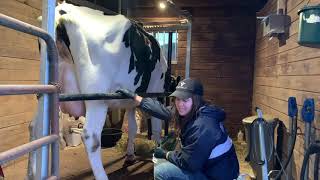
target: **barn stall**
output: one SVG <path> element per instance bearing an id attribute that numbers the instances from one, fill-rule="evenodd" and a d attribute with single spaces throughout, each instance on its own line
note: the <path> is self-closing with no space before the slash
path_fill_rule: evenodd
<path id="1" fill-rule="evenodd" d="M 277 140 L 282 139 L 278 154 L 282 162 L 286 161 L 288 154 L 290 139 L 294 134 L 291 130 L 292 122 L 288 112 L 289 97 L 296 97 L 298 113 L 297 120 L 297 133 L 291 161 L 284 177 L 299 179 L 306 149 L 305 144 L 309 141 L 314 142 L 319 139 L 319 74 L 320 68 L 318 47 L 301 41 L 301 20 L 298 16 L 308 11 L 303 11 L 298 15 L 299 10 L 319 4 L 320 0 L 291 0 L 285 1 L 277 0 L 234 1 L 230 0 L 224 1 L 205 1 L 197 2 L 189 0 L 174 1 L 176 6 L 170 10 L 160 11 L 156 1 L 139 0 L 123 2 L 106 2 L 98 1 L 73 1 L 74 4 L 81 3 L 94 8 L 108 9 L 125 14 L 131 18 L 139 20 L 157 36 L 159 41 L 164 41 L 162 49 L 169 45 L 164 37 L 172 31 L 174 38 L 172 52 L 173 56 L 171 70 L 173 75 L 185 77 L 189 76 L 200 79 L 205 84 L 205 98 L 210 102 L 223 107 L 227 114 L 225 125 L 235 142 L 237 135 L 241 135 L 240 130 L 245 133 L 247 143 L 254 141 L 248 134 L 243 119 L 256 114 L 255 107 L 259 107 L 263 113 L 269 115 L 270 119 L 278 119 L 283 123 L 281 128 L 277 127 Z M 1 85 L 14 84 L 39 84 L 41 79 L 40 72 L 40 57 L 37 38 L 1 26 L 1 74 Z M 29 142 L 28 125 L 35 115 L 37 110 L 37 102 L 35 94 L 22 96 L 1 96 L 0 135 L 0 152 L 4 152 L 12 148 Z M 88 162 L 82 146 L 60 151 L 60 172 L 61 178 L 72 179 L 93 179 Z M 103 150 L 104 162 L 110 178 L 119 179 L 117 174 L 125 174 L 121 178 L 128 177 L 152 178 L 152 162 L 144 160 L 132 167 L 118 168 L 123 162 L 123 154 L 112 148 Z M 1 13 L 39 27 L 40 23 L 35 19 L 42 14 L 42 0 L 10 0 L 0 2 Z M 23 179 L 26 173 L 26 164 L 27 156 L 23 156 L 15 160 L 1 165 L 4 170 L 5 177 L 9 179 Z M 188 46 L 188 30 L 176 28 L 172 24 L 168 29 L 168 22 L 178 22 L 183 18 L 183 12 L 188 12 L 191 16 L 191 46 Z M 308 124 L 304 122 L 305 117 L 301 113 L 305 99 L 314 99 L 314 121 Z M 282 31 L 271 32 L 265 21 L 269 21 L 271 27 L 273 19 L 266 19 L 270 14 L 278 14 L 286 15 L 275 20 L 281 19 Z M 247 165 L 244 161 L 244 151 L 250 147 L 241 148 L 245 143 L 241 142 L 239 146 L 238 156 L 242 162 L 240 172 L 250 173 L 246 169 Z M 314 164 L 318 162 L 316 156 L 311 156 L 309 163 L 309 179 L 316 179 Z M 263 168 L 251 162 L 253 170 L 252 176 L 262 180 L 263 174 Z M 309 34 L 315 41 L 318 34 Z M 307 134 L 311 135 L 311 140 L 304 139 Z M 272 169 L 276 165 L 271 165 L 268 170 Z M 188 52 L 192 53 L 188 61 Z"/>

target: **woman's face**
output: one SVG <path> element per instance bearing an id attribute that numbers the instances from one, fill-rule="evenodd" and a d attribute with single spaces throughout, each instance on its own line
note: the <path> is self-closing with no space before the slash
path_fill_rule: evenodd
<path id="1" fill-rule="evenodd" d="M 180 116 L 184 116 L 188 114 L 191 111 L 193 102 L 191 97 L 187 99 L 182 99 L 176 98 L 175 101 L 175 105 Z"/>

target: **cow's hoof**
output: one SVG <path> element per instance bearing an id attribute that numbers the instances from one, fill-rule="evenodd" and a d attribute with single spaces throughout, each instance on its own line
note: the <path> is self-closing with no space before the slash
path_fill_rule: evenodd
<path id="1" fill-rule="evenodd" d="M 125 159 L 123 167 L 124 166 L 128 166 L 132 165 L 136 162 L 136 158 L 135 155 L 126 155 L 126 159 Z"/>

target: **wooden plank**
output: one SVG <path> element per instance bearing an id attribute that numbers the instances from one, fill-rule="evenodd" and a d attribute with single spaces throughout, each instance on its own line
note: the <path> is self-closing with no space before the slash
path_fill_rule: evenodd
<path id="1" fill-rule="evenodd" d="M 24 113 L 15 114 L 13 115 L 0 117 L 0 128 L 4 128 L 7 127 L 24 123 L 29 122 L 34 118 L 35 114 L 35 112 L 22 112 Z"/>
<path id="2" fill-rule="evenodd" d="M 241 111 L 248 112 L 249 112 L 250 109 L 249 106 L 245 106 L 242 104 L 249 104 L 250 102 L 250 96 L 243 96 L 245 97 L 239 96 L 230 96 L 233 94 L 229 94 L 219 93 L 217 94 L 216 94 L 210 98 L 208 98 L 214 101 L 212 102 L 219 102 L 224 105 L 222 106 L 224 107 L 230 111 L 232 111 L 238 113 L 243 112 Z"/>
<path id="3" fill-rule="evenodd" d="M 200 41 L 192 41 L 192 48 L 213 48 L 217 47 L 242 48 L 240 47 L 252 48 L 253 46 L 253 41 L 247 41 L 243 40 L 246 38 L 241 38 L 242 37 L 233 39 L 225 38 L 224 37 L 223 41 L 219 40 L 207 41 L 202 40 Z M 178 47 L 181 48 L 186 48 L 187 46 L 187 41 L 183 41 L 182 40 L 178 41 Z M 179 50 L 181 50 L 180 48 Z"/>
<path id="4" fill-rule="evenodd" d="M 42 0 L 15 0 L 22 3 L 30 7 L 38 10 L 41 11 L 42 7 Z"/>
<path id="5" fill-rule="evenodd" d="M 288 12 L 292 12 L 299 4 L 304 4 L 304 5 L 310 0 L 289 0 L 291 1 L 287 1 L 286 6 L 287 4 L 287 10 Z M 296 13 L 297 15 L 297 10 Z"/>
<path id="6" fill-rule="evenodd" d="M 2 139 L 0 147 L 0 152 L 2 152 L 18 146 L 26 143 L 29 142 L 29 135 L 28 131 L 27 131 L 20 134 L 13 136 L 7 136 L 0 138 Z"/>
<path id="7" fill-rule="evenodd" d="M 40 71 L 38 70 L 26 70 L 16 69 L 18 70 L 12 69 L 14 70 L 8 69 L 0 69 L 0 81 L 5 81 L 3 80 L 11 81 L 24 80 L 28 80 L 39 81 L 40 79 Z"/>
<path id="8" fill-rule="evenodd" d="M 277 55 L 277 64 L 282 64 L 290 62 L 298 61 L 303 60 L 320 57 L 320 51 L 317 49 L 310 48 L 301 46 L 302 47 L 300 47 L 286 51 Z"/>
<path id="9" fill-rule="evenodd" d="M 196 62 L 193 61 L 191 64 L 192 69 L 195 70 L 213 70 L 211 71 L 218 70 L 224 70 L 229 71 L 229 70 L 237 72 L 240 71 L 244 72 L 245 71 L 249 71 L 250 69 L 249 70 L 251 63 L 249 62 L 245 62 L 247 61 L 235 63 L 236 62 L 204 62 L 200 63 Z M 240 73 L 233 73 L 238 75 Z"/>
<path id="10" fill-rule="evenodd" d="M 219 7 L 210 7 L 192 8 L 191 12 L 192 16 L 197 18 L 200 17 L 235 17 L 235 18 L 240 16 L 247 17 L 251 17 L 251 18 L 255 17 L 256 11 L 255 7 L 249 6 L 241 6 L 231 5 L 233 6 Z"/>
<path id="11" fill-rule="evenodd" d="M 4 128 L 0 128 L 0 139 L 2 139 L 7 136 L 12 136 L 20 134 L 27 131 L 28 133 L 29 122 L 25 123 L 24 123 L 13 126 L 8 127 Z"/>
<path id="12" fill-rule="evenodd" d="M 249 34 L 246 32 L 242 32 L 241 34 L 232 32 L 231 30 L 226 32 L 210 32 L 204 33 L 193 30 L 192 33 L 192 41 L 212 41 L 225 38 L 226 39 L 234 39 L 247 40 L 254 36 L 255 35 Z M 183 33 L 184 34 L 179 34 L 179 41 L 186 41 L 187 39 L 187 35 Z"/>
<path id="13" fill-rule="evenodd" d="M 36 95 L 32 95 L 34 94 L 30 95 L 16 95 L 4 96 L 0 96 L 0 105 L 1 107 L 7 104 L 10 104 L 18 102 L 24 102 L 35 103 L 37 102 L 36 97 Z"/>
<path id="14" fill-rule="evenodd" d="M 204 90 L 209 93 L 216 94 L 218 94 L 222 92 L 228 95 L 233 96 L 238 96 L 248 97 L 252 96 L 252 91 L 249 87 L 242 89 L 235 89 L 228 87 L 224 87 L 218 86 L 214 84 L 210 84 L 207 86 L 205 86 Z"/>
<path id="15" fill-rule="evenodd" d="M 22 69 L 31 70 L 35 70 L 40 72 L 40 61 L 36 60 L 20 59 L 17 58 L 3 57 L 0 56 L 0 69 L 7 69 L 24 70 Z"/>
<path id="16" fill-rule="evenodd" d="M 271 12 L 276 12 L 277 0 L 269 0 L 265 5 L 257 14 L 257 16 L 263 16 Z"/>
<path id="17" fill-rule="evenodd" d="M 219 16 L 215 16 L 213 15 L 205 17 L 193 17 L 192 19 L 193 25 L 200 24 L 226 24 L 226 22 L 232 22 L 239 25 L 239 21 L 243 19 L 241 18 L 247 19 L 251 19 L 249 18 L 253 16 L 250 16 L 246 15 L 232 14 L 232 16 L 225 15 Z M 237 21 L 238 23 L 236 23 Z"/>
<path id="18" fill-rule="evenodd" d="M 0 46 L 0 53 L 2 57 L 11 57 L 15 58 L 28 59 L 39 60 L 40 58 L 39 50 L 37 49 L 31 49 L 14 46 L 6 45 L 8 46 Z"/>
<path id="19" fill-rule="evenodd" d="M 192 48 L 192 57 L 205 57 L 224 56 L 242 56 L 247 57 L 249 53 L 250 54 L 254 54 L 252 53 L 254 52 L 252 48 L 243 47 L 227 48 L 221 47 L 217 47 L 219 48 Z M 178 49 L 178 50 L 180 53 L 178 54 L 185 58 L 185 54 L 186 54 L 182 49 Z"/>
<path id="20" fill-rule="evenodd" d="M 291 62 L 300 61 L 309 59 L 316 58 L 320 57 L 320 51 L 319 51 L 316 49 L 302 46 L 298 46 L 297 48 L 290 49 L 286 51 L 270 56 L 264 59 L 261 59 L 261 57 L 257 57 L 256 55 L 257 63 L 260 64 L 264 64 L 267 66 L 273 66 L 277 64 L 283 64 Z"/>
<path id="21" fill-rule="evenodd" d="M 37 105 L 34 100 L 33 102 L 29 101 L 21 102 L 23 101 L 15 101 L 17 102 L 12 102 L 3 104 L 2 108 L 0 110 L 0 117 L 9 116 L 20 113 L 28 112 L 32 112 L 36 110 L 37 106 Z"/>
<path id="22" fill-rule="evenodd" d="M 262 85 L 266 86 L 284 88 L 296 90 L 306 91 L 318 93 L 320 92 L 319 86 L 320 80 L 320 75 L 316 75 L 318 76 L 289 76 L 269 77 L 255 77 L 255 85 Z"/>
<path id="23" fill-rule="evenodd" d="M 33 25 L 40 27 L 40 22 L 37 21 L 37 19 L 40 15 L 41 17 L 41 11 L 37 10 L 39 9 L 30 8 L 30 6 L 27 6 L 27 5 L 17 1 L 10 0 L 8 1 L 0 1 L 0 12 L 6 15 L 20 20 Z"/>
<path id="24" fill-rule="evenodd" d="M 253 58 L 248 54 L 245 56 L 234 56 L 230 53 L 228 54 L 207 54 L 207 56 L 196 56 L 192 54 L 191 64 L 192 63 L 201 63 L 199 64 L 211 62 L 216 63 L 248 63 L 253 62 Z M 185 54 L 181 52 L 178 57 L 178 63 L 183 62 L 184 62 L 185 56 L 184 56 Z"/>
<path id="25" fill-rule="evenodd" d="M 256 66 L 255 73 L 256 71 L 256 76 L 262 77 L 263 75 L 264 77 L 271 76 L 279 76 L 290 75 L 297 76 L 310 75 L 308 76 L 315 75 L 320 75 L 320 58 L 315 58 L 313 59 L 309 59 L 301 61 L 291 62 L 284 64 L 277 65 L 273 66 Z"/>
<path id="26" fill-rule="evenodd" d="M 11 41 L 19 43 L 27 41 L 29 43 L 33 43 L 38 41 L 38 37 L 31 35 L 12 29 L 2 26 L 0 26 L 0 30 L 1 32 L 0 36 L 3 41 Z M 0 42 L 4 44 L 7 42 Z"/>
<path id="27" fill-rule="evenodd" d="M 287 101 L 289 97 L 296 97 L 297 104 L 300 106 L 302 106 L 305 99 L 308 98 L 314 98 L 316 103 L 315 104 L 315 109 L 318 111 L 320 111 L 320 93 L 315 93 L 302 91 L 296 90 L 288 89 L 273 87 L 257 85 L 255 85 L 254 90 L 254 92 L 259 94 L 268 96 L 285 101 Z"/>
<path id="28" fill-rule="evenodd" d="M 37 52 L 39 51 L 39 48 L 38 41 L 34 39 L 28 38 L 20 38 L 17 36 L 13 35 L 15 34 L 10 35 L 12 36 L 3 34 L 4 35 L 0 35 L 1 36 L 3 36 L 4 38 L 1 39 L 4 40 L 0 42 L 0 47 L 4 49 L 15 48 L 17 47 L 21 49 L 25 49 L 26 51 Z M 6 37 L 4 37 L 5 35 Z M 16 38 L 17 37 L 19 38 Z"/>
<path id="29" fill-rule="evenodd" d="M 263 61 L 268 58 L 282 52 L 299 47 L 300 46 L 297 42 L 298 37 L 298 33 L 295 33 L 287 40 L 285 45 L 280 47 L 279 48 L 278 40 L 277 40 L 273 38 L 270 42 L 263 40 L 263 44 L 264 42 L 266 47 L 265 47 L 262 49 L 256 50 L 256 59 L 259 61 Z M 267 50 L 267 48 L 270 48 L 274 46 L 277 46 L 278 48 L 278 50 L 274 52 Z"/>
<path id="30" fill-rule="evenodd" d="M 207 66 L 209 67 L 213 67 L 212 69 L 204 67 L 206 66 L 196 67 L 192 66 L 191 71 L 192 69 L 192 75 L 195 76 L 199 76 L 204 75 L 208 77 L 216 77 L 223 78 L 230 77 L 238 79 L 236 78 L 250 78 L 253 70 L 249 66 L 235 67 L 237 66 L 231 67 L 232 66 L 228 67 L 219 66 L 221 67 Z M 199 69 L 202 68 L 204 69 Z"/>
<path id="31" fill-rule="evenodd" d="M 216 21 L 212 20 L 199 22 L 194 22 L 192 26 L 194 31 L 198 33 L 201 32 L 203 33 L 208 32 L 218 32 L 229 32 L 240 33 L 244 34 L 245 32 L 248 33 L 254 33 L 255 31 L 255 29 L 253 25 L 255 22 L 254 16 L 246 17 L 241 16 L 241 20 L 237 18 L 224 20 L 225 21 Z M 241 21 L 241 26 L 239 26 L 239 21 Z M 236 26 L 237 26 L 237 28 L 233 28 Z"/>
<path id="32" fill-rule="evenodd" d="M 39 81 L 29 80 L 15 80 L 17 81 L 3 80 L 4 81 L 0 80 L 0 84 L 2 85 L 3 84 L 9 85 L 11 84 L 16 85 L 14 84 L 19 85 L 26 85 L 39 84 Z"/>
<path id="33" fill-rule="evenodd" d="M 222 87 L 226 87 L 232 89 L 245 89 L 251 86 L 251 82 L 247 77 L 245 78 L 237 78 L 237 79 L 233 77 L 231 78 L 220 78 L 201 76 L 193 76 L 191 71 L 191 73 L 192 77 L 199 78 L 202 82 L 203 84 L 208 85 L 213 84 L 211 85 Z"/>

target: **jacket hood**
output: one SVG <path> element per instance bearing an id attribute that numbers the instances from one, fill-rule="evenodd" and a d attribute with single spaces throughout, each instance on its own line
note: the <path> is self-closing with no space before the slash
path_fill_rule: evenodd
<path id="1" fill-rule="evenodd" d="M 224 120 L 226 116 L 224 110 L 217 106 L 213 105 L 205 105 L 200 108 L 199 109 L 197 114 L 199 115 L 203 115 L 208 116 L 208 115 L 212 116 L 219 122 L 225 121 Z"/>

